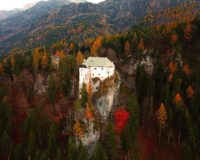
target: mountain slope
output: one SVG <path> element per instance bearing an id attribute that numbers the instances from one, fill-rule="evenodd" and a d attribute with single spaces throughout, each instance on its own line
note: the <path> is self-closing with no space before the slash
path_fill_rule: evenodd
<path id="1" fill-rule="evenodd" d="M 80 41 L 86 38 L 91 38 L 96 36 L 100 34 L 102 35 L 119 32 L 127 30 L 131 28 L 141 20 L 147 13 L 148 8 L 151 8 L 152 12 L 156 12 L 160 10 L 169 8 L 178 5 L 187 0 L 171 0 L 167 1 L 159 0 L 110 0 L 97 4 L 87 3 L 78 3 L 80 4 L 71 3 L 66 0 L 51 0 L 47 2 L 40 2 L 30 9 L 26 11 L 20 13 L 12 17 L 7 19 L 0 24 L 0 50 L 8 50 L 15 47 L 30 47 L 42 44 L 49 44 L 60 39 L 64 39 L 76 41 Z"/>

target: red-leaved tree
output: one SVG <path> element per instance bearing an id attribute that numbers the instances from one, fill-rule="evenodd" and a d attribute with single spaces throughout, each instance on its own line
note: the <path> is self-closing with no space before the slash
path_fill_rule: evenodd
<path id="1" fill-rule="evenodd" d="M 129 112 L 125 111 L 127 110 L 121 109 L 116 111 L 115 111 L 114 115 L 115 119 L 115 130 L 117 134 L 120 134 L 121 132 L 125 127 L 129 118 Z"/>

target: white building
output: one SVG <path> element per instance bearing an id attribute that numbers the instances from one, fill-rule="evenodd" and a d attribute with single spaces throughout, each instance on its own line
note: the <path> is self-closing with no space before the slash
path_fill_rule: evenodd
<path id="1" fill-rule="evenodd" d="M 108 58 L 104 57 L 89 57 L 86 61 L 85 59 L 79 69 L 79 92 L 81 89 L 84 82 L 88 87 L 89 82 L 94 78 L 98 78 L 102 81 L 109 77 L 114 75 L 115 70 L 115 66 Z"/>

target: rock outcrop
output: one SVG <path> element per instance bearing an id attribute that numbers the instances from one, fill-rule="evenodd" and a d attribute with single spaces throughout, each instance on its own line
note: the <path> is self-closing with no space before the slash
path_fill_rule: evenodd
<path id="1" fill-rule="evenodd" d="M 93 96 L 94 112 L 95 116 L 94 119 L 98 117 L 98 120 L 99 118 L 101 124 L 106 124 L 110 113 L 116 101 L 115 100 L 117 97 L 119 88 L 120 88 L 121 79 L 118 73 L 115 73 L 115 75 L 106 79 L 104 81 L 96 80 L 91 81 L 94 88 L 93 91 Z M 100 137 L 101 132 L 100 131 L 100 126 L 96 124 L 96 120 L 92 120 L 88 121 L 85 117 L 83 118 L 82 116 L 81 121 L 83 122 L 85 131 L 82 137 L 77 137 L 82 143 L 83 145 L 87 147 L 89 152 L 93 150 L 96 143 Z M 80 114 L 79 117 L 81 117 Z"/>

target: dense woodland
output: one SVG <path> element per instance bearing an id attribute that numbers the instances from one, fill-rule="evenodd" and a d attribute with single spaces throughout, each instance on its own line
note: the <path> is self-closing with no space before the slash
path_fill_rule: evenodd
<path id="1" fill-rule="evenodd" d="M 106 36 L 100 36 L 95 39 L 88 39 L 81 43 L 70 42 L 63 40 L 54 43 L 48 46 L 39 46 L 31 50 L 22 50 L 17 48 L 8 56 L 1 57 L 0 74 L 0 159 L 4 160 L 48 160 L 125 160 L 198 160 L 200 156 L 200 78 L 199 71 L 200 67 L 199 63 L 200 59 L 200 16 L 195 17 L 197 18 L 187 19 L 179 23 L 170 23 L 148 27 L 143 26 L 137 27 L 128 32 Z M 81 90 L 82 98 L 78 100 L 78 69 L 84 58 L 90 56 L 106 56 L 114 62 L 121 77 L 121 83 L 117 105 L 110 114 L 109 119 L 105 127 L 102 128 L 100 139 L 93 149 L 88 150 L 88 148 L 77 142 L 76 137 L 82 136 L 84 129 L 79 121 L 75 121 L 73 117 L 77 109 L 81 108 L 85 111 L 85 115 L 87 119 L 97 118 L 93 104 L 91 91 L 86 89 Z M 46 81 L 47 88 L 47 92 L 40 94 L 35 86 L 38 75 L 42 75 Z M 122 69 L 124 65 L 129 63 L 130 59 L 136 61 L 138 65 L 133 74 L 129 75 Z M 153 64 L 153 72 L 149 72 L 141 62 L 147 55 L 151 57 Z M 58 68 L 55 68 L 51 62 L 51 55 L 57 55 L 60 60 Z M 128 83 L 128 77 L 135 82 L 131 87 Z"/>

